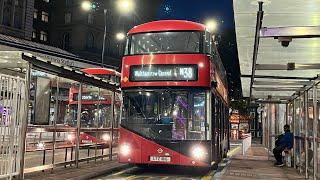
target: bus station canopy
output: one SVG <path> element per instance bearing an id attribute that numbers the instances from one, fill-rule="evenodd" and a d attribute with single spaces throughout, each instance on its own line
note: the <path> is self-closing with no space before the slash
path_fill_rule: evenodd
<path id="1" fill-rule="evenodd" d="M 281 100 L 287 100 L 296 92 L 311 85 L 311 81 L 317 79 L 320 67 L 320 13 L 319 9 L 320 5 L 320 0 L 314 0 L 310 1 L 302 0 L 263 0 L 260 6 L 260 14 L 259 11 L 259 4 L 257 0 L 235 0 L 234 3 L 234 12 L 238 52 L 241 74 L 241 79 L 243 94 L 244 97 L 250 97 L 254 99 L 264 99 L 272 97 Z M 286 44 L 290 42 L 288 47 L 281 46 Z M 254 51 L 255 47 L 257 51 Z"/>

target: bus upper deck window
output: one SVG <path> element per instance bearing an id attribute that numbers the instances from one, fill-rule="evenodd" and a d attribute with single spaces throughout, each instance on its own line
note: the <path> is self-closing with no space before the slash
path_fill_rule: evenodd
<path id="1" fill-rule="evenodd" d="M 126 43 L 124 54 L 125 55 L 129 55 L 129 40 L 130 42 L 129 38 L 127 38 Z"/>
<path id="2" fill-rule="evenodd" d="M 204 41 L 203 46 L 204 46 L 203 50 L 204 48 L 204 53 L 207 54 L 209 54 L 213 56 L 214 55 L 213 52 L 213 43 L 212 34 L 206 31 L 204 35 Z"/>

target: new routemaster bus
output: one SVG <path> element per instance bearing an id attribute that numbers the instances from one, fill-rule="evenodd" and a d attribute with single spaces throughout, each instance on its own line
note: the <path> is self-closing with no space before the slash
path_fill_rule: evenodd
<path id="1" fill-rule="evenodd" d="M 111 127 L 112 116 L 112 92 L 110 91 L 100 89 L 96 87 L 86 86 L 84 85 L 82 89 L 81 110 L 81 126 L 84 128 L 106 128 Z M 88 74 L 93 75 L 108 81 L 115 84 L 120 84 L 120 73 L 113 69 L 105 68 L 88 68 L 80 70 Z M 67 118 L 67 123 L 73 126 L 76 126 L 77 113 L 78 109 L 78 88 L 72 86 L 69 91 L 68 108 L 68 113 L 70 118 Z M 100 138 L 97 139 L 97 134 L 93 133 L 86 132 L 81 134 L 80 139 L 80 143 L 84 144 L 89 143 L 103 142 L 111 138 L 103 135 L 106 135 L 102 133 L 99 134 Z M 114 127 L 118 128 L 119 120 L 118 116 L 120 113 L 120 107 L 121 105 L 118 92 L 116 93 L 115 102 L 115 107 L 114 105 L 116 115 L 114 124 Z M 71 134 L 70 139 L 75 140 L 75 134 Z"/>
<path id="2" fill-rule="evenodd" d="M 225 72 L 213 40 L 213 35 L 209 33 L 204 25 L 188 21 L 174 20 L 162 20 L 139 25 L 129 31 L 125 53 L 122 63 L 121 84 L 123 99 L 123 105 L 121 119 L 119 150 L 119 162 L 140 165 L 156 164 L 190 166 L 209 167 L 217 164 L 226 154 L 229 148 L 228 103 L 228 98 Z"/>

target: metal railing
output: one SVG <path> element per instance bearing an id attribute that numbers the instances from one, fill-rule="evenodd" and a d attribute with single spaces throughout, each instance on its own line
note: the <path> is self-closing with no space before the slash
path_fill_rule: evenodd
<path id="1" fill-rule="evenodd" d="M 16 77 L 0 74 L 0 178 L 6 178 L 11 179 L 14 175 L 18 174 L 20 166 L 21 148 L 21 142 L 25 139 L 21 139 L 21 130 L 23 121 L 26 115 L 24 106 L 26 102 L 26 97 L 24 92 L 26 83 L 25 79 L 23 79 Z"/>

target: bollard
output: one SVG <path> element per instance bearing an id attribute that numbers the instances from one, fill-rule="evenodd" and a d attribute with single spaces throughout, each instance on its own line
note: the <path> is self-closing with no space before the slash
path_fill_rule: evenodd
<path id="1" fill-rule="evenodd" d="M 242 141 L 242 155 L 245 155 L 246 151 L 251 147 L 251 135 L 249 135 L 244 139 Z"/>

